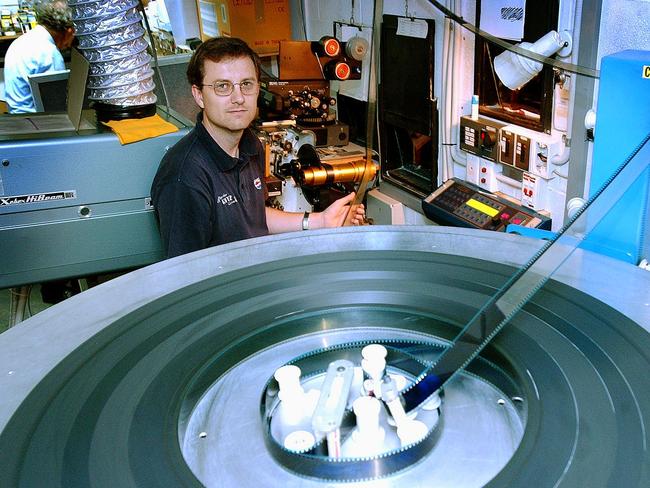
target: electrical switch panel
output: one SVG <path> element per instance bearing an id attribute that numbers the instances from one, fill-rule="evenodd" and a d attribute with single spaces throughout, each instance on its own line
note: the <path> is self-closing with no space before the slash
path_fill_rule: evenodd
<path id="1" fill-rule="evenodd" d="M 462 116 L 460 126 L 460 148 L 465 151 L 483 158 L 493 161 L 497 161 L 499 150 L 499 130 L 506 124 L 480 117 L 476 120 L 466 116 Z"/>
<path id="2" fill-rule="evenodd" d="M 566 190 L 566 171 L 559 171 L 559 167 L 567 163 L 563 133 L 555 132 L 549 134 L 532 130 L 512 124 L 506 124 L 480 116 L 476 119 L 464 115 L 460 120 L 460 148 L 468 153 L 466 165 L 466 180 L 485 190 L 501 193 L 522 203 L 521 205 L 539 212 L 553 210 L 552 216 L 557 225 L 561 225 L 564 218 L 563 211 L 564 201 L 554 201 L 559 198 L 563 200 Z"/>
<path id="3" fill-rule="evenodd" d="M 500 143 L 499 154 L 499 161 L 503 164 L 514 165 L 515 141 L 516 135 L 511 131 L 504 129 L 500 131 L 499 145 Z"/>
<path id="4" fill-rule="evenodd" d="M 466 181 L 478 185 L 479 181 L 479 176 L 480 158 L 472 154 L 468 154 L 466 161 Z"/>
<path id="5" fill-rule="evenodd" d="M 493 192 L 498 190 L 497 173 L 501 173 L 501 167 L 497 163 L 481 158 L 479 160 L 478 186 L 489 191 Z"/>
<path id="6" fill-rule="evenodd" d="M 529 138 L 522 135 L 516 135 L 515 152 L 515 159 L 514 161 L 515 167 L 524 171 L 529 171 L 530 153 L 530 148 L 531 146 Z"/>

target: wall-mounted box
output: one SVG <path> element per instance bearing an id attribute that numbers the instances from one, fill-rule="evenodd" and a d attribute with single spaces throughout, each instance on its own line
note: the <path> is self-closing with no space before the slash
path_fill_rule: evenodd
<path id="1" fill-rule="evenodd" d="M 499 153 L 499 131 L 505 124 L 489 119 L 481 117 L 475 120 L 467 116 L 461 116 L 460 123 L 460 148 L 465 151 L 492 161 L 496 161 Z"/>
<path id="2" fill-rule="evenodd" d="M 515 150 L 515 166 L 520 169 L 524 171 L 528 171 L 530 163 L 530 151 L 531 145 L 530 140 L 528 137 L 521 135 L 517 135 L 516 139 Z"/>
<path id="3" fill-rule="evenodd" d="M 499 161 L 503 164 L 514 165 L 515 141 L 516 135 L 511 131 L 503 129 L 500 131 L 499 146 Z"/>
<path id="4" fill-rule="evenodd" d="M 302 41 L 283 41 L 279 43 L 279 60 L 278 64 L 279 70 L 279 78 L 286 81 L 291 80 L 324 80 L 323 72 L 318 59 L 311 50 L 310 42 Z"/>
<path id="5" fill-rule="evenodd" d="M 564 150 L 564 145 L 562 133 L 556 132 L 549 134 L 534 131 L 521 127 L 510 125 L 500 129 L 500 152 L 499 161 L 503 164 L 513 165 L 520 170 L 527 171 L 546 179 L 552 179 L 553 164 L 558 161 Z M 514 139 L 514 162 L 511 154 L 503 150 L 509 147 Z"/>

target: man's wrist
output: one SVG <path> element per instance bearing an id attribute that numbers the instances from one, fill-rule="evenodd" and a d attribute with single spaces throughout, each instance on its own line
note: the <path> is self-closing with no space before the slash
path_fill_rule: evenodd
<path id="1" fill-rule="evenodd" d="M 309 230 L 309 220 L 310 212 L 305 211 L 302 220 L 302 230 L 304 231 Z"/>

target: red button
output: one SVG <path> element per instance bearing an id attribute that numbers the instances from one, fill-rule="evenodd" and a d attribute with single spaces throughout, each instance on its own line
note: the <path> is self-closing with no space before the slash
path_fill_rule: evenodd
<path id="1" fill-rule="evenodd" d="M 339 62 L 341 63 L 337 63 L 335 70 L 336 77 L 340 80 L 347 80 L 349 77 L 351 72 L 350 68 L 348 64 L 343 62 Z"/>
<path id="2" fill-rule="evenodd" d="M 325 54 L 331 57 L 337 56 L 339 54 L 340 50 L 340 45 L 338 41 L 338 40 L 332 38 L 325 40 L 324 47 Z"/>

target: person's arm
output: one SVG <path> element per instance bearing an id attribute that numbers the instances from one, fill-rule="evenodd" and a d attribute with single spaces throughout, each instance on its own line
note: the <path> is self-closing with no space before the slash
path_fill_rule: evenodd
<path id="1" fill-rule="evenodd" d="M 350 206 L 350 202 L 354 199 L 354 193 L 350 194 L 334 202 L 322 212 L 318 212 L 310 213 L 308 219 L 308 229 L 313 229 L 335 227 L 343 225 Z M 286 212 L 273 208 L 266 207 L 266 211 L 267 225 L 270 233 L 273 234 L 303 230 L 303 213 L 298 213 Z M 354 213 L 351 220 L 352 225 L 359 225 L 364 221 L 365 211 L 363 204 L 360 204 L 352 210 Z"/>

